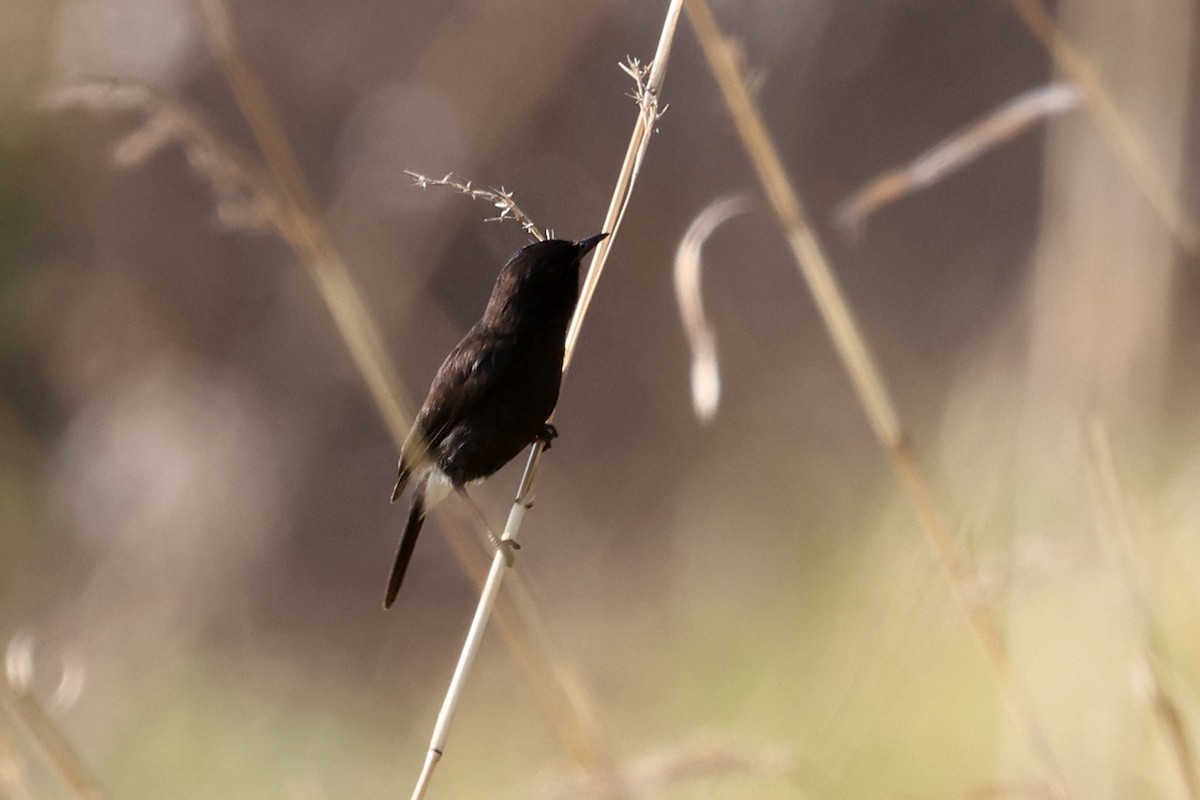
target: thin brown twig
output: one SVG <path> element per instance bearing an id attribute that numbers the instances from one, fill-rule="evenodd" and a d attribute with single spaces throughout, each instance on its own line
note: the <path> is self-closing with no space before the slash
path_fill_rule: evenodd
<path id="1" fill-rule="evenodd" d="M 748 89 L 735 56 L 705 0 L 684 0 L 689 16 L 746 151 L 751 160 L 799 268 L 812 293 L 838 353 L 846 368 L 876 436 L 886 454 L 927 539 L 970 623 L 970 627 L 986 657 L 1009 710 L 1054 783 L 1058 796 L 1068 796 L 1065 779 L 1042 723 L 1014 667 L 999 624 L 990 606 L 974 602 L 970 594 L 971 575 L 943 519 L 922 471 L 907 442 L 882 377 L 843 296 L 833 272 L 782 163 L 776 147 Z"/>
<path id="2" fill-rule="evenodd" d="M 485 221 L 500 222 L 511 220 L 518 222 L 524 229 L 539 241 L 544 241 L 548 238 L 553 238 L 553 232 L 549 230 L 543 232 L 517 204 L 512 193 L 501 187 L 497 189 L 480 189 L 474 186 L 471 181 L 460 181 L 454 178 L 453 173 L 447 173 L 443 178 L 434 179 L 413 171 L 405 170 L 405 173 L 412 177 L 416 186 L 422 190 L 431 186 L 450 187 L 475 199 L 485 200 L 499 210 L 499 214 L 494 217 L 486 218 Z"/>

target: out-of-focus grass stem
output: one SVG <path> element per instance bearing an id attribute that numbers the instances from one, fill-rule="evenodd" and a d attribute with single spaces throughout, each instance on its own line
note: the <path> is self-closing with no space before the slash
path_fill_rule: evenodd
<path id="1" fill-rule="evenodd" d="M 801 272 L 812 293 L 835 346 L 849 374 L 876 437 L 884 449 L 924 534 L 969 620 L 1008 707 L 1052 781 L 1057 795 L 1068 796 L 1064 776 L 1033 703 L 1018 677 L 993 609 L 972 597 L 970 573 L 943 519 L 923 472 L 906 441 L 886 385 L 838 285 L 837 280 L 803 208 L 740 69 L 735 52 L 726 39 L 705 0 L 683 0 L 689 16 L 740 137 Z"/>
<path id="2" fill-rule="evenodd" d="M 634 80 L 639 111 L 602 228 L 608 235 L 595 249 L 566 338 L 563 371 L 564 381 L 571 364 L 582 325 L 628 204 L 657 119 L 661 112 L 658 104 L 670 52 L 682 7 L 682 0 L 670 0 L 653 62 L 645 67 L 632 58 L 623 68 Z M 421 800 L 428 790 L 434 771 L 442 756 L 463 690 L 483 638 L 505 574 L 509 570 L 511 554 L 502 546 L 497 549 L 433 731 L 422 769 L 412 794 L 412 800 Z M 532 505 L 532 491 L 545 447 L 543 439 L 532 445 L 506 525 L 500 538 L 501 544 L 515 542 L 520 532 L 525 514 Z"/>
<path id="3" fill-rule="evenodd" d="M 408 432 L 412 414 L 382 342 L 382 338 L 347 267 L 336 250 L 293 151 L 263 87 L 239 53 L 229 19 L 220 0 L 195 0 L 205 35 L 263 155 L 288 222 L 280 231 L 313 279 L 399 450 Z M 575 673 L 553 646 L 553 640 L 540 617 L 533 613 L 528 589 L 518 574 L 513 576 L 511 598 L 499 606 L 500 632 L 526 675 L 527 681 L 567 751 L 586 768 L 606 769 L 610 762 L 609 750 L 602 737 L 593 704 Z M 478 549 L 464 525 L 443 527 L 461 568 L 480 587 L 485 575 L 477 556 Z"/>
<path id="4" fill-rule="evenodd" d="M 91 771 L 70 741 L 51 717 L 37 697 L 28 690 L 10 683 L 7 675 L 0 671 L 0 713 L 6 714 L 19 721 L 35 742 L 56 774 L 79 800 L 104 800 L 105 795 Z"/>
<path id="5" fill-rule="evenodd" d="M 1099 131 L 1112 147 L 1140 190 L 1163 221 L 1180 247 L 1194 259 L 1200 259 L 1200 229 L 1188 216 L 1174 193 L 1160 175 L 1142 142 L 1126 120 L 1089 60 L 1060 30 L 1041 0 L 1009 0 L 1010 4 L 1031 33 L 1042 45 L 1066 78 L 1082 90 L 1085 107 L 1093 118 Z"/>

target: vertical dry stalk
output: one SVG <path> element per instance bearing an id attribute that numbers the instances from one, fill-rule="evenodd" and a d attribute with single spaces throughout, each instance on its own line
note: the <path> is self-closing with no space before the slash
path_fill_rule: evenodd
<path id="1" fill-rule="evenodd" d="M 219 0 L 195 0 L 206 37 L 261 151 L 289 222 L 281 231 L 313 279 L 398 448 L 407 436 L 411 415 L 379 333 L 346 266 L 335 249 L 291 147 L 259 81 L 239 53 L 226 12 Z M 576 673 L 558 653 L 518 573 L 510 584 L 512 597 L 497 610 L 502 635 L 568 753 L 587 768 L 605 769 L 611 762 L 592 703 Z M 444 530 L 461 567 L 479 587 L 484 583 L 473 541 L 464 528 L 446 526 Z"/>
<path id="2" fill-rule="evenodd" d="M 24 689 L 11 685 L 6 674 L 0 674 L 0 709 L 20 721 L 36 743 L 56 773 L 67 785 L 78 800 L 104 800 L 105 796 L 91 772 L 71 743 L 34 695 Z"/>
<path id="3" fill-rule="evenodd" d="M 564 381 L 571 363 L 581 327 L 626 209 L 659 113 L 658 102 L 670 52 L 682 7 L 682 0 L 671 0 L 651 68 L 645 70 L 634 60 L 625 69 L 637 82 L 640 112 L 623 162 L 620 169 L 603 228 L 609 235 L 595 249 L 567 335 L 563 371 Z M 434 771 L 442 755 L 464 686 L 482 641 L 511 556 L 504 546 L 497 549 L 461 653 L 437 719 L 423 766 L 412 794 L 412 800 L 421 800 L 427 792 Z M 539 439 L 532 447 L 506 524 L 500 539 L 502 543 L 516 541 L 526 512 L 532 505 L 532 488 L 537 475 L 545 443 Z"/>
<path id="4" fill-rule="evenodd" d="M 583 285 L 578 303 L 567 334 L 563 370 L 564 380 L 572 362 L 583 322 L 603 271 L 614 239 L 622 221 L 644 158 L 654 126 L 662 112 L 659 108 L 658 101 L 681 8 L 680 1 L 671 0 L 654 58 L 646 69 L 634 59 L 622 67 L 635 81 L 637 89 L 636 99 L 640 110 L 618 177 L 602 229 L 610 235 L 598 244 Z M 540 455 L 540 446 L 536 452 Z"/>
<path id="5" fill-rule="evenodd" d="M 1087 482 L 1096 522 L 1096 530 L 1121 575 L 1133 607 L 1138 616 L 1145 642 L 1145 663 L 1151 698 L 1166 737 L 1183 787 L 1189 800 L 1200 800 L 1200 783 L 1189 729 L 1167 678 L 1167 641 L 1153 613 L 1150 596 L 1137 564 L 1133 520 L 1117 474 L 1111 445 L 1104 424 L 1098 419 L 1093 419 L 1087 427 L 1086 438 L 1088 461 Z"/>
<path id="6" fill-rule="evenodd" d="M 971 591 L 970 573 L 942 519 L 922 471 L 909 448 L 880 373 L 862 337 L 780 159 L 778 152 L 744 81 L 733 48 L 728 44 L 705 0 L 684 0 L 691 21 L 738 131 L 801 272 L 812 293 L 835 346 L 850 376 L 880 445 L 886 453 L 920 525 L 970 623 L 970 627 L 986 657 L 1009 710 L 1054 783 L 1056 793 L 1063 798 L 1068 794 L 1063 774 L 1030 697 L 1019 680 L 1006 647 L 999 624 L 990 606 L 975 601 Z"/>
<path id="7" fill-rule="evenodd" d="M 1190 219 L 1173 192 L 1159 174 L 1137 135 L 1129 125 L 1089 61 L 1058 29 L 1053 19 L 1040 0 L 1008 0 L 1032 35 L 1042 44 L 1063 74 L 1082 90 L 1085 105 L 1093 117 L 1100 132 L 1113 148 L 1143 194 L 1163 221 L 1179 245 L 1194 258 L 1200 258 L 1200 228 Z"/>

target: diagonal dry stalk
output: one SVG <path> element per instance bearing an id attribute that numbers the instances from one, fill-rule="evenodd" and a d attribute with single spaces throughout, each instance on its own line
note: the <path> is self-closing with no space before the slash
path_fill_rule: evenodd
<path id="1" fill-rule="evenodd" d="M 220 0 L 196 0 L 203 28 L 214 56 L 223 71 L 266 162 L 270 178 L 274 182 L 293 249 L 318 287 L 392 435 L 399 442 L 406 437 L 411 404 L 404 401 L 399 380 L 392 368 L 379 334 L 345 264 L 334 247 L 327 230 L 321 222 L 319 210 L 288 141 L 272 109 L 264 88 L 238 52 L 230 23 Z"/>
<path id="2" fill-rule="evenodd" d="M 32 737 L 57 775 L 70 789 L 73 796 L 79 800 L 102 800 L 106 797 L 92 773 L 71 743 L 34 694 L 23 688 L 12 684 L 4 671 L 0 671 L 0 714 L 7 714 L 19 722 Z M 0 789 L 5 789 L 4 783 L 0 781 Z"/>
<path id="3" fill-rule="evenodd" d="M 1082 91 L 1085 106 L 1095 121 L 1097 128 L 1119 157 L 1141 192 L 1164 222 L 1179 246 L 1195 259 L 1200 258 L 1200 229 L 1188 215 L 1173 192 L 1155 167 L 1142 142 L 1127 121 L 1086 56 L 1060 31 L 1041 0 L 1008 0 L 1010 4 L 1032 34 L 1042 45 L 1064 75 Z"/>
<path id="4" fill-rule="evenodd" d="M 802 275 L 813 294 L 817 306 L 879 442 L 885 452 L 926 537 L 970 623 L 970 627 L 984 653 L 1008 707 L 1055 786 L 1056 795 L 1064 798 L 1068 793 L 1063 774 L 1033 703 L 1018 677 L 1004 641 L 1002 630 L 991 607 L 974 599 L 970 571 L 945 525 L 923 472 L 908 445 L 882 377 L 843 296 L 833 272 L 783 166 L 777 150 L 740 71 L 734 50 L 728 43 L 705 0 L 684 0 L 688 14 L 741 138 Z"/>
<path id="5" fill-rule="evenodd" d="M 167 144 L 179 145 L 193 170 L 212 188 L 218 219 L 233 230 L 277 233 L 307 265 L 321 260 L 306 245 L 313 237 L 296 232 L 298 227 L 321 227 L 320 221 L 297 215 L 254 161 L 212 133 L 198 116 L 177 100 L 150 86 L 126 79 L 92 78 L 58 88 L 46 97 L 46 107 L 59 108 L 76 105 L 99 111 L 139 110 L 145 117 L 142 125 L 114 146 L 114 158 L 121 167 L 135 166 L 156 149 Z M 502 636 L 518 660 L 530 688 L 568 753 L 585 768 L 607 769 L 612 760 L 602 737 L 594 704 L 553 641 L 519 572 L 501 599 L 497 617 Z M 399 448 L 407 427 L 405 403 L 380 376 L 391 375 L 389 364 L 371 366 L 376 350 L 356 343 L 378 340 L 371 318 L 364 316 L 363 303 L 340 260 L 309 268 L 345 339 L 363 373 Z M 479 565 L 479 550 L 468 532 L 475 521 L 462 521 L 442 529 L 461 567 L 479 589 L 486 574 Z M 316 277 L 322 268 L 333 269 L 326 281 Z M 345 297 L 334 290 L 341 285 L 350 291 Z"/>
<path id="6" fill-rule="evenodd" d="M 595 701 L 572 664 L 564 656 L 538 603 L 520 572 L 516 570 L 497 601 L 495 621 L 501 636 L 525 677 L 527 686 L 566 753 L 584 770 L 605 774 L 615 768 L 615 759 Z M 479 548 L 473 538 L 465 534 L 475 522 L 460 510 L 455 520 L 455 534 L 445 537 L 461 566 L 467 571 L 476 591 L 483 592 L 486 573 L 475 567 L 479 559 Z"/>
<path id="7" fill-rule="evenodd" d="M 563 371 L 564 381 L 571 364 L 582 325 L 626 209 L 656 122 L 661 112 L 658 102 L 670 52 L 682 7 L 682 0 L 671 0 L 653 61 L 646 68 L 633 59 L 624 68 L 636 82 L 639 113 L 602 228 L 609 235 L 596 246 L 567 335 Z M 423 766 L 412 794 L 413 800 L 419 800 L 425 796 L 437 764 L 442 756 L 464 686 L 477 654 L 511 557 L 510 548 L 498 547 L 457 664 L 437 719 Z M 515 542 L 527 510 L 532 506 L 532 491 L 544 449 L 544 441 L 538 440 L 532 447 L 506 524 L 500 542 Z"/>
<path id="8" fill-rule="evenodd" d="M 1087 486 L 1095 518 L 1095 528 L 1107 553 L 1119 571 L 1131 604 L 1138 617 L 1144 644 L 1143 658 L 1150 697 L 1168 743 L 1188 800 L 1200 800 L 1200 780 L 1189 727 L 1168 678 L 1169 658 L 1167 639 L 1153 611 L 1150 591 L 1141 573 L 1135 551 L 1135 526 L 1128 502 L 1118 477 L 1111 444 L 1104 424 L 1096 417 L 1090 421 L 1085 434 L 1087 449 Z"/>
<path id="9" fill-rule="evenodd" d="M 335 249 L 288 140 L 261 84 L 240 55 L 221 0 L 195 0 L 204 32 L 266 162 L 268 175 L 286 218 L 279 228 L 313 279 L 398 448 L 407 436 L 411 414 L 375 324 L 346 266 Z M 586 767 L 605 770 L 611 762 L 592 701 L 573 669 L 559 653 L 518 572 L 497 612 L 501 634 L 517 659 L 534 694 L 568 753 Z M 477 566 L 477 551 L 465 527 L 444 527 L 460 567 L 482 588 L 484 572 Z"/>
<path id="10" fill-rule="evenodd" d="M 1025 92 L 1005 102 L 991 112 L 959 129 L 905 165 L 886 171 L 871 180 L 840 203 L 835 211 L 835 220 L 846 232 L 857 232 L 868 217 L 884 206 L 906 195 L 930 186 L 1026 130 L 1041 120 L 1076 108 L 1080 100 L 1080 90 L 1068 83 L 1051 83 Z"/>
<path id="11" fill-rule="evenodd" d="M 12 800 L 31 800 L 32 795 L 28 786 L 26 762 L 18 744 L 17 733 L 11 722 L 4 713 L 0 713 L 0 797 Z"/>

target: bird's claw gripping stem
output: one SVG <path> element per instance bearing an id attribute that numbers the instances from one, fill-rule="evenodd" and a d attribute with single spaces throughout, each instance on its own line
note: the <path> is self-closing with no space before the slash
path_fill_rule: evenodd
<path id="1" fill-rule="evenodd" d="M 546 423 L 543 428 L 536 438 L 543 443 L 543 451 L 548 451 L 551 447 L 551 442 L 559 436 L 558 431 L 554 425 Z"/>
<path id="2" fill-rule="evenodd" d="M 513 567 L 515 559 L 513 552 L 522 548 L 516 540 L 504 538 L 494 541 L 497 550 L 503 554 L 507 568 Z"/>

